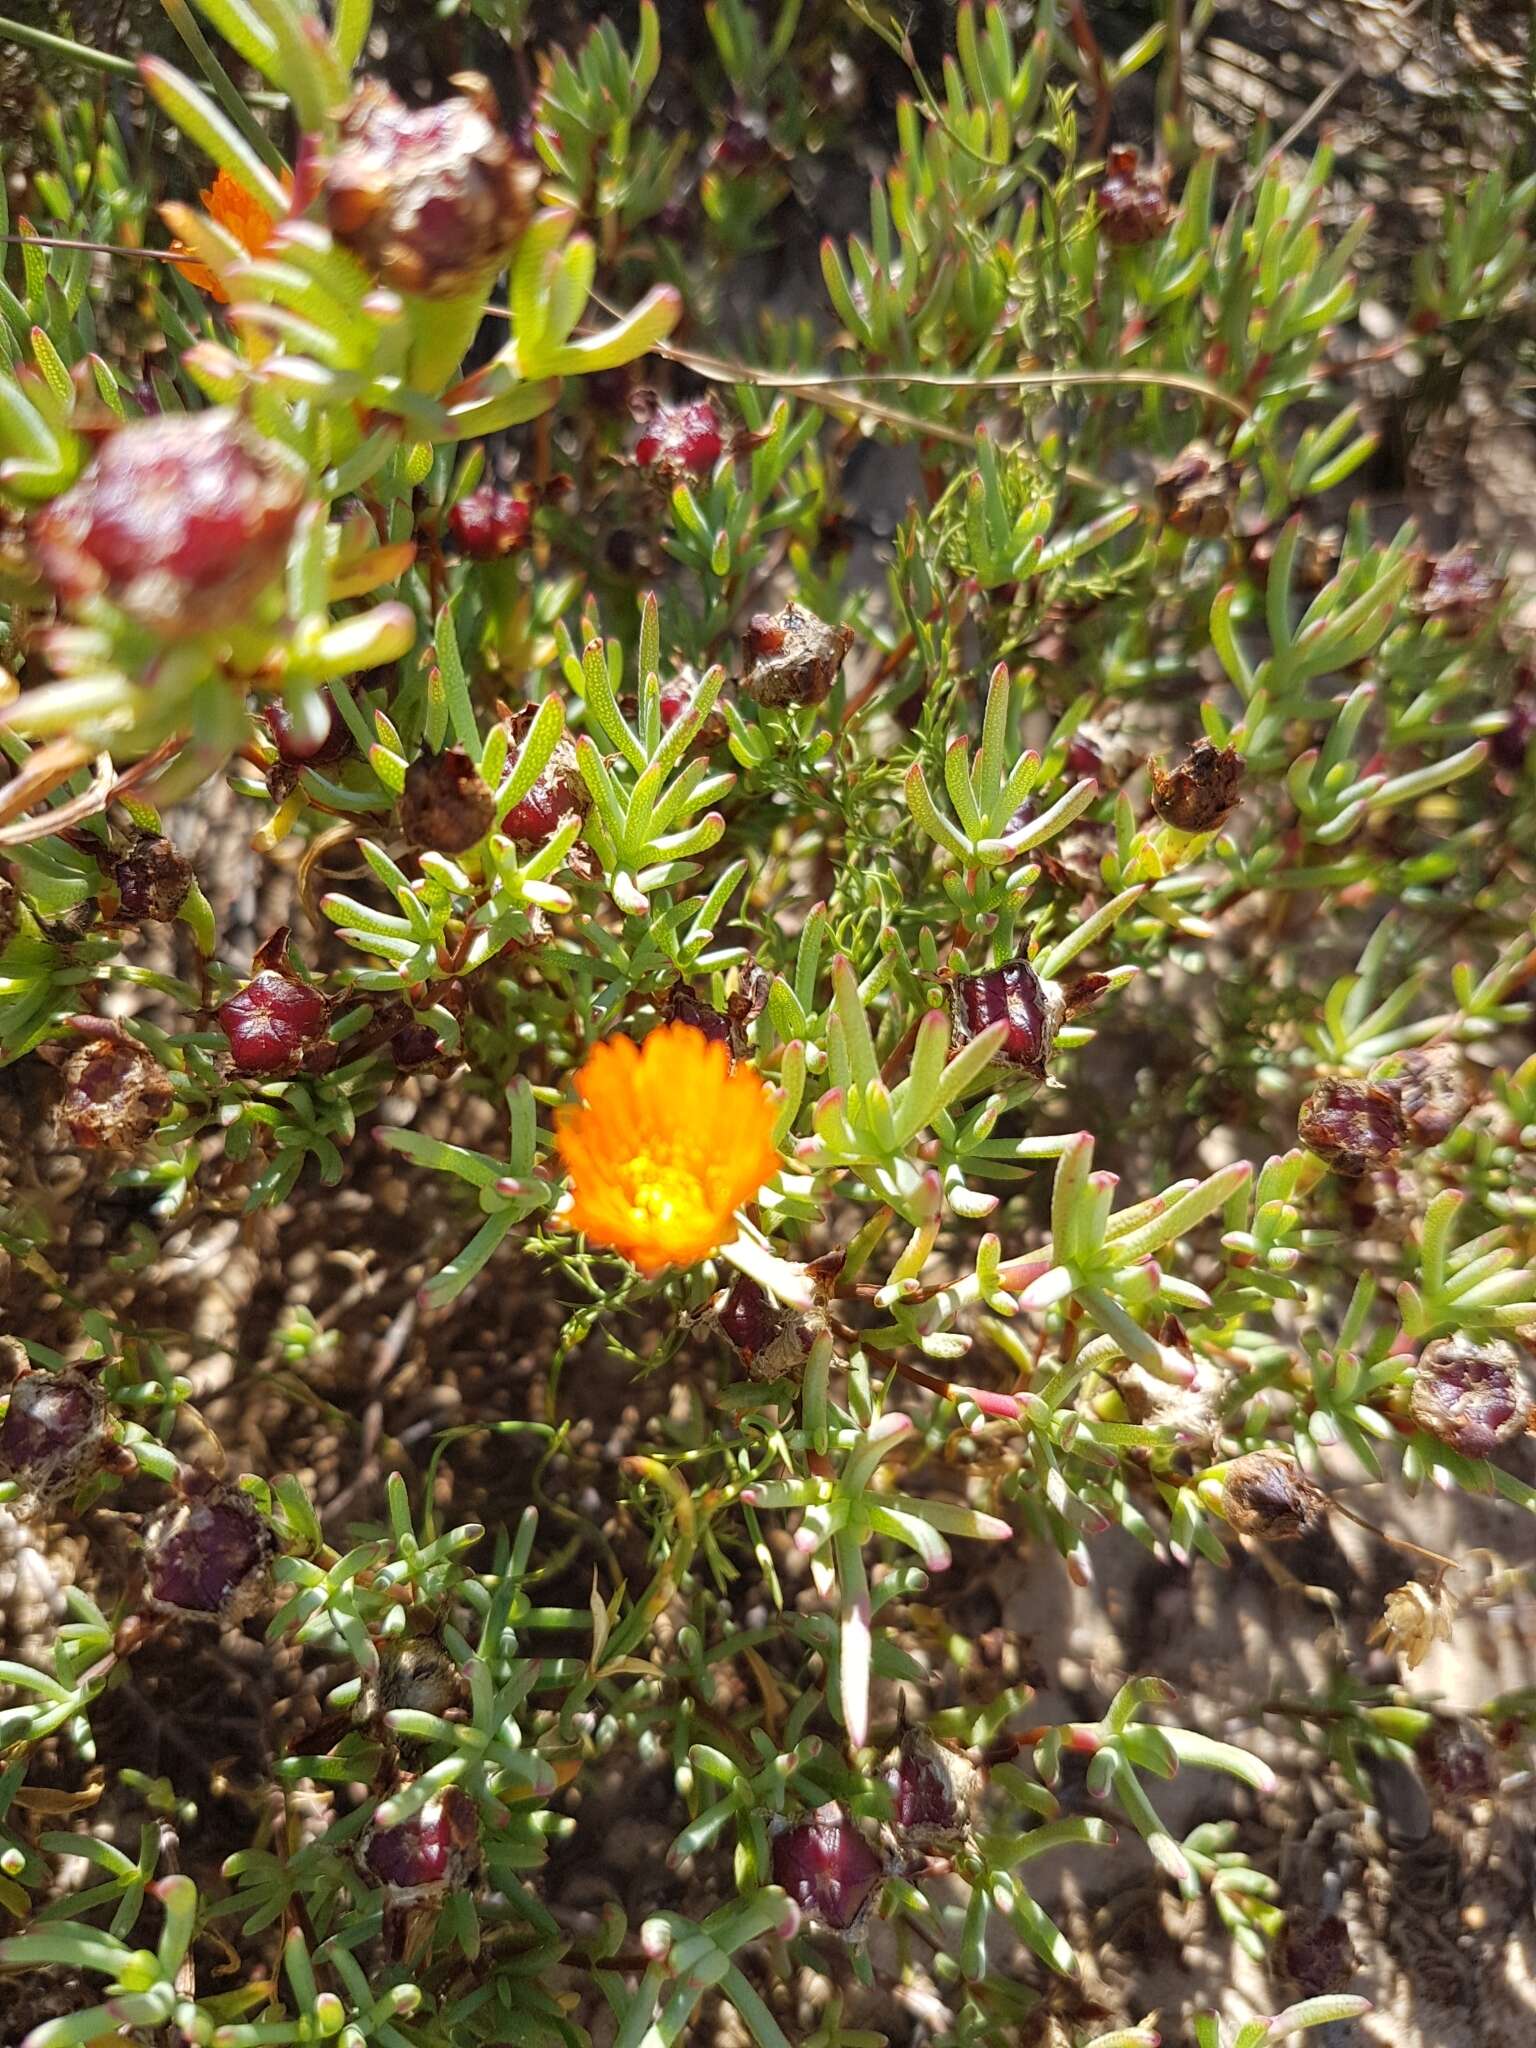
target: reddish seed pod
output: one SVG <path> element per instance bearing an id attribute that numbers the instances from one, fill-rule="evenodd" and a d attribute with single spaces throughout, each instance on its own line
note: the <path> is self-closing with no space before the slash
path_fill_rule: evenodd
<path id="1" fill-rule="evenodd" d="M 270 1588 L 269 1564 L 276 1546 L 271 1527 L 247 1496 L 234 1489 L 216 1486 L 200 1496 L 185 1500 L 166 1510 L 151 1527 L 145 1538 L 147 1588 L 151 1603 L 158 1611 L 216 1618 L 230 1626 L 262 1608 Z"/>
<path id="2" fill-rule="evenodd" d="M 1153 786 L 1152 807 L 1158 818 L 1175 829 L 1190 834 L 1216 832 L 1238 807 L 1244 771 L 1242 761 L 1233 747 L 1217 748 L 1208 740 L 1202 738 L 1171 772 L 1154 761 L 1149 770 Z"/>
<path id="3" fill-rule="evenodd" d="M 678 405 L 656 404 L 635 445 L 635 458 L 640 467 L 654 470 L 662 480 L 670 483 L 710 474 L 726 448 L 723 422 L 710 399 L 703 399 Z"/>
<path id="4" fill-rule="evenodd" d="M 1302 1105 L 1298 1118 L 1298 1137 L 1303 1144 L 1342 1175 L 1353 1178 L 1393 1163 L 1408 1134 L 1396 1093 L 1371 1082 L 1333 1076 L 1324 1078 Z"/>
<path id="5" fill-rule="evenodd" d="M 472 1800 L 452 1785 L 409 1818 L 390 1828 L 372 1827 L 361 1839 L 359 1861 L 365 1874 L 388 1891 L 399 1903 L 429 1900 L 468 1883 L 479 1862 L 478 1820 Z"/>
<path id="6" fill-rule="evenodd" d="M 86 1477 L 101 1466 L 109 1448 L 105 1399 L 97 1382 L 77 1372 L 27 1370 L 13 1382 L 4 1419 L 0 1423 L 0 1470 L 21 1485 L 25 1497 L 35 1506 L 43 1509 L 73 1494 Z"/>
<path id="7" fill-rule="evenodd" d="M 463 853 L 483 839 L 494 822 L 495 800 L 466 750 L 454 744 L 438 754 L 423 754 L 409 765 L 399 805 L 401 829 L 413 846 L 453 855 Z"/>
<path id="8" fill-rule="evenodd" d="M 1270 1452 L 1253 1452 L 1235 1459 L 1225 1470 L 1222 1491 L 1223 1512 L 1230 1525 L 1240 1534 L 1255 1535 L 1271 1541 L 1296 1539 L 1318 1526 L 1326 1507 L 1326 1497 L 1290 1461 Z"/>
<path id="9" fill-rule="evenodd" d="M 295 768 L 312 768 L 331 765 L 343 759 L 352 751 L 353 741 L 351 733 L 329 690 L 324 694 L 328 717 L 326 731 L 317 744 L 307 745 L 296 730 L 287 706 L 275 699 L 262 706 L 262 716 L 272 737 L 280 762 Z"/>
<path id="10" fill-rule="evenodd" d="M 248 1075 L 269 1075 L 293 1069 L 304 1052 L 320 1040 L 327 1021 L 329 1005 L 319 991 L 289 975 L 270 968 L 257 974 L 245 987 L 218 1007 L 214 1018 L 228 1040 L 235 1070 Z"/>
<path id="11" fill-rule="evenodd" d="M 585 816 L 590 806 L 590 795 L 580 772 L 575 746 L 567 734 L 562 734 L 545 768 L 529 792 L 509 810 L 499 830 L 516 845 L 538 845 L 549 838 L 569 816 Z M 525 706 L 512 713 L 507 721 L 511 747 L 521 746 L 537 714 L 533 706 Z"/>
<path id="12" fill-rule="evenodd" d="M 963 1839 L 969 1826 L 981 1775 L 965 1755 L 936 1740 L 924 1727 L 908 1727 L 882 1764 L 881 1773 L 892 1799 L 891 1830 L 900 1847 L 924 1852 L 952 1848 Z"/>
<path id="13" fill-rule="evenodd" d="M 778 1830 L 772 1841 L 773 1877 L 805 1915 L 826 1929 L 852 1939 L 856 1937 L 875 1902 L 887 1871 L 885 1859 L 842 1807 L 832 1802 Z"/>
<path id="14" fill-rule="evenodd" d="M 982 974 L 957 977 L 950 987 L 952 1042 L 957 1051 L 994 1023 L 1004 1021 L 1009 1028 L 996 1058 L 999 1064 L 1014 1067 L 1043 1081 L 1066 1008 L 1060 988 L 1040 976 L 1027 958 L 1021 956 Z"/>
<path id="15" fill-rule="evenodd" d="M 70 1143 L 81 1149 L 133 1154 L 143 1147 L 175 1100 L 172 1081 L 145 1048 L 129 1041 L 105 1037 L 88 1041 L 68 1058 L 61 1072 L 60 1124 Z"/>
<path id="16" fill-rule="evenodd" d="M 33 554 L 46 579 L 71 606 L 103 597 L 163 638 L 187 637 L 239 622 L 282 568 L 305 497 L 304 473 L 284 449 L 259 435 L 239 413 L 224 408 L 133 423 L 110 434 L 79 482 L 36 514 L 30 532 Z"/>
<path id="17" fill-rule="evenodd" d="M 1486 1459 L 1501 1445 L 1528 1430 L 1536 1404 L 1522 1372 L 1520 1356 L 1513 1346 L 1501 1340 L 1453 1336 L 1430 1343 L 1420 1355 L 1411 1387 L 1410 1408 L 1414 1422 L 1427 1433 L 1467 1458 Z"/>
<path id="18" fill-rule="evenodd" d="M 1471 1093 L 1457 1048 L 1447 1045 L 1433 1045 L 1387 1056 L 1368 1069 L 1367 1081 L 1395 1095 L 1405 1124 L 1405 1143 L 1422 1148 L 1440 1144 L 1460 1125 L 1471 1103 Z"/>
<path id="19" fill-rule="evenodd" d="M 500 124 L 499 109 L 487 80 L 466 72 L 453 80 L 461 92 L 428 108 L 410 109 L 378 79 L 362 83 L 342 118 L 338 145 L 324 178 L 324 204 L 331 233 L 381 281 L 402 293 L 437 298 L 461 295 L 483 285 L 505 259 L 527 223 L 540 176 L 537 166 L 520 157 Z"/>
<path id="20" fill-rule="evenodd" d="M 121 913 L 126 917 L 153 922 L 169 922 L 175 919 L 195 878 L 190 864 L 162 834 L 145 832 L 138 834 L 132 844 L 111 862 L 111 875 L 118 892 Z"/>
<path id="21" fill-rule="evenodd" d="M 505 557 L 526 544 L 531 532 L 532 505 L 527 496 L 499 491 L 487 485 L 454 503 L 448 514 L 450 531 L 462 552 L 473 561 L 488 561 Z"/>
<path id="22" fill-rule="evenodd" d="M 1122 147 L 1108 150 L 1105 174 L 1096 192 L 1100 235 L 1114 247 L 1143 245 L 1165 233 L 1173 217 L 1165 176 L 1141 169 L 1138 149 Z"/>
<path id="23" fill-rule="evenodd" d="M 803 606 L 792 602 L 779 613 L 754 615 L 744 636 L 742 690 L 753 701 L 763 706 L 820 704 L 829 695 L 843 662 L 854 643 L 854 632 L 847 625 L 830 626 Z"/>

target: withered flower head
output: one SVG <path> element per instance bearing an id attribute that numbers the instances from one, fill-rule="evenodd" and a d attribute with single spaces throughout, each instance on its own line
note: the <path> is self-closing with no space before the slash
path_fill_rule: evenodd
<path id="1" fill-rule="evenodd" d="M 1470 637 L 1485 622 L 1503 594 L 1506 579 L 1496 574 L 1472 550 L 1458 550 L 1433 563 L 1418 600 L 1419 609 L 1426 617 L 1440 620 L 1453 637 Z"/>
<path id="2" fill-rule="evenodd" d="M 270 1561 L 277 1545 L 270 1525 L 246 1495 L 231 1487 L 216 1485 L 163 1511 L 145 1536 L 147 1586 L 151 1605 L 162 1612 L 213 1617 L 228 1627 L 264 1607 L 270 1590 Z"/>
<path id="3" fill-rule="evenodd" d="M 1406 1128 L 1396 1092 L 1371 1082 L 1330 1075 L 1321 1080 L 1300 1108 L 1297 1131 L 1301 1143 L 1345 1177 L 1355 1177 L 1391 1164 L 1405 1140 Z"/>
<path id="4" fill-rule="evenodd" d="M 1245 766 L 1234 747 L 1217 748 L 1208 738 L 1197 741 L 1186 758 L 1168 772 L 1157 761 L 1148 764 L 1153 786 L 1152 806 L 1157 816 L 1171 827 L 1189 834 L 1215 833 L 1226 822 L 1239 804 Z"/>
<path id="5" fill-rule="evenodd" d="M 1229 530 L 1239 483 L 1239 470 L 1206 443 L 1197 441 L 1191 444 L 1153 479 L 1158 508 L 1168 525 L 1178 532 L 1196 538 L 1215 538 Z"/>
<path id="6" fill-rule="evenodd" d="M 500 125 L 499 109 L 487 80 L 475 73 L 458 74 L 459 93 L 427 108 L 410 109 L 380 80 L 361 83 L 341 122 L 339 143 L 324 178 L 324 203 L 331 232 L 382 282 L 405 294 L 435 298 L 460 296 L 484 284 L 505 260 L 529 219 L 539 180 L 538 167 L 521 158 Z"/>
<path id="7" fill-rule="evenodd" d="M 1414 1374 L 1409 1404 L 1414 1422 L 1430 1435 L 1467 1458 L 1487 1459 L 1499 1446 L 1529 1429 L 1536 1403 L 1522 1373 L 1519 1353 L 1508 1343 L 1495 1338 L 1476 1339 L 1458 1334 L 1432 1342 L 1421 1352 Z"/>
<path id="8" fill-rule="evenodd" d="M 743 674 L 741 686 L 745 694 L 760 705 L 814 705 L 825 700 L 854 641 L 854 631 L 846 625 L 830 626 L 806 608 L 793 601 L 777 614 L 758 614 L 751 619 L 743 639 Z"/>
<path id="9" fill-rule="evenodd" d="M 772 1877 L 810 1920 L 848 1940 L 856 1940 L 877 1898 L 886 1874 L 886 1860 L 842 1806 L 831 1803 L 784 1826 L 772 1838 Z"/>
<path id="10" fill-rule="evenodd" d="M 59 1119 L 69 1142 L 82 1149 L 126 1153 L 137 1152 L 148 1140 L 175 1100 L 171 1079 L 144 1047 L 121 1038 L 104 1037 L 89 1040 L 70 1056 L 63 1067 Z"/>
<path id="11" fill-rule="evenodd" d="M 495 798 L 465 748 L 452 744 L 439 754 L 421 753 L 408 767 L 398 808 L 401 828 L 412 845 L 450 855 L 462 854 L 486 836 L 495 820 Z"/>
<path id="12" fill-rule="evenodd" d="M 739 1273 L 712 1312 L 712 1319 L 754 1380 L 799 1379 L 818 1333 L 818 1320 L 777 1303 L 757 1282 Z"/>
<path id="13" fill-rule="evenodd" d="M 1228 1464 L 1223 1478 L 1222 1505 L 1227 1522 L 1240 1534 L 1258 1536 L 1271 1541 L 1288 1540 L 1307 1534 L 1319 1524 L 1326 1506 L 1326 1498 L 1293 1462 L 1272 1452 L 1247 1453 Z"/>
<path id="14" fill-rule="evenodd" d="M 121 911 L 125 917 L 156 922 L 170 922 L 177 916 L 195 876 L 191 864 L 162 834 L 146 831 L 137 834 L 130 845 L 110 862 L 112 878 L 118 892 Z"/>
<path id="15" fill-rule="evenodd" d="M 949 1849 L 963 1840 L 970 1823 L 981 1780 L 980 1770 L 961 1752 L 937 1740 L 923 1727 L 913 1726 L 903 1729 L 899 1743 L 884 1759 L 880 1772 L 892 1798 L 891 1831 L 900 1848 L 925 1851 Z"/>
<path id="16" fill-rule="evenodd" d="M 357 1853 L 361 1870 L 400 1903 L 428 1901 L 468 1883 L 480 1861 L 478 1817 L 473 1803 L 460 1788 L 450 1785 L 413 1815 L 391 1827 L 371 1826 L 361 1839 Z"/>
<path id="17" fill-rule="evenodd" d="M 26 1370 L 11 1383 L 6 1414 L 0 1424 L 0 1470 L 22 1486 L 24 1500 L 43 1510 L 73 1494 L 85 1478 L 100 1466 L 111 1444 L 106 1427 L 106 1402 L 98 1383 L 82 1373 L 68 1370 Z"/>
<path id="18" fill-rule="evenodd" d="M 1366 1079 L 1396 1096 L 1405 1127 L 1405 1142 L 1416 1147 L 1431 1147 L 1444 1141 L 1461 1123 L 1471 1103 L 1471 1092 L 1458 1049 L 1450 1045 L 1433 1045 L 1386 1056 L 1371 1066 Z"/>

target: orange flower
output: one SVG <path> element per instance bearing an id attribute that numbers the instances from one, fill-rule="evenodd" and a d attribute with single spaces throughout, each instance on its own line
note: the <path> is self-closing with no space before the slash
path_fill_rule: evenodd
<path id="1" fill-rule="evenodd" d="M 651 1031 L 641 1046 L 619 1035 L 599 1043 L 575 1077 L 579 1103 L 556 1112 L 556 1145 L 572 1183 L 572 1201 L 564 1220 L 595 1243 L 620 1251 L 645 1273 L 700 1261 L 733 1236 L 732 1213 L 773 1177 L 781 1161 L 772 1140 L 776 1111 L 756 1069 L 745 1061 L 732 1066 L 725 1047 L 690 1025 L 674 1022 Z"/>
<path id="2" fill-rule="evenodd" d="M 200 191 L 200 199 L 212 219 L 239 242 L 249 256 L 257 256 L 267 248 L 277 222 L 245 187 L 222 167 L 211 186 Z M 220 303 L 229 304 L 229 294 L 212 271 L 199 261 L 186 261 L 180 266 L 187 279 Z M 286 170 L 282 175 L 284 190 L 292 192 L 292 176 Z M 172 243 L 173 253 L 186 254 L 186 245 L 178 241 Z"/>

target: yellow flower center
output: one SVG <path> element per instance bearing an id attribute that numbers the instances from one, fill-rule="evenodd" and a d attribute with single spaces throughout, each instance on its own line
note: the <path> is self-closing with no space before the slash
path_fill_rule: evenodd
<path id="1" fill-rule="evenodd" d="M 640 1153 L 629 1165 L 627 1174 L 630 1184 L 630 1205 L 638 1218 L 653 1226 L 665 1229 L 680 1222 L 696 1228 L 712 1211 L 698 1176 L 689 1169 L 655 1160 L 650 1154 Z"/>

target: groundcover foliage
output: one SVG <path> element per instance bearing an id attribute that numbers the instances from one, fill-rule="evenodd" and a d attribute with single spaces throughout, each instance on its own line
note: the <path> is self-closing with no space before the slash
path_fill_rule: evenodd
<path id="1" fill-rule="evenodd" d="M 561 1305 L 514 1413 L 445 1430 L 366 1520 L 327 1522 L 294 1472 L 239 1470 L 199 1424 L 174 1334 L 95 1309 L 68 1287 L 67 1219 L 12 1187 L 0 1239 L 12 1301 L 51 1298 L 73 1336 L 58 1350 L 9 1320 L 3 1498 L 82 1545 L 49 1663 L 0 1666 L 0 1893 L 27 2048 L 98 2042 L 469 2044 L 878 2041 L 858 2015 L 894 1986 L 925 2040 L 1015 2043 L 1080 1959 L 1036 1896 L 1062 1846 L 1142 1860 L 1259 1958 L 1292 1905 L 1238 1834 L 1275 1782 L 1235 1713 L 1216 1739 L 1147 1671 L 1078 1720 L 1044 1723 L 945 1617 L 944 1572 L 977 1551 L 1053 1550 L 1079 1586 L 1108 1530 L 1196 1570 L 1323 1529 L 1343 1488 L 1464 1488 L 1523 1512 L 1536 1064 L 1518 1053 L 1530 973 L 1531 715 L 1498 565 L 1379 526 L 1349 494 L 1375 443 L 1339 372 L 1366 218 L 1324 226 L 1327 150 L 1305 175 L 1196 152 L 1164 90 L 1162 164 L 1105 145 L 1111 95 L 1142 70 L 1168 78 L 1163 26 L 1108 57 L 1062 7 L 960 6 L 938 66 L 879 8 L 713 1 L 692 133 L 656 114 L 657 12 L 551 47 L 519 0 L 439 7 L 440 31 L 523 84 L 524 106 L 461 74 L 428 105 L 391 96 L 366 0 L 164 0 L 180 59 L 54 47 L 66 91 L 33 136 L 0 297 L 0 1056 L 132 1218 L 117 1259 L 130 1274 L 202 1206 L 250 1214 L 347 1178 L 357 1147 L 388 1147 L 422 1211 L 461 1217 L 458 1251 L 421 1288 L 426 1326 L 505 1288 Z M 274 1734 L 244 1845 L 210 1861 L 186 1785 L 122 1771 L 101 1826 L 93 1718 L 153 1642 L 207 1649 L 238 1628 L 323 1710 Z M 1429 1768 L 1453 1738 L 1488 1785 L 1522 1754 L 1533 1700 L 1509 1695 L 1461 1725 L 1340 1658 L 1328 1698 L 1290 1707 L 1353 1798 L 1382 1756 Z M 1493 171 L 1461 198 L 1402 290 L 1416 347 L 1450 364 L 1525 290 L 1528 188 Z M 582 1779 L 616 1757 L 670 1787 L 670 1911 L 554 1912 L 540 1882 L 552 1845 L 583 1854 Z M 821 276 L 792 313 L 763 310 L 764 258 L 820 156 L 850 165 L 862 122 L 850 49 L 906 80 L 862 224 L 821 242 Z M 289 916 L 234 953 L 176 825 L 223 782 L 288 891 Z M 561 1492 L 591 1352 L 628 1358 L 643 1420 L 597 1495 Z M 1460 1563 L 1404 1542 L 1383 1636 L 1409 1668 L 1479 1587 Z M 434 1481 L 484 1428 L 531 1461 L 525 1509 L 444 1528 Z M 1347 1964 L 1244 2026 L 1164 2014 L 1164 2037 L 1244 2047 L 1361 2012 Z M 859 541 L 854 483 L 870 448 L 900 451 L 906 510 L 875 557 Z M 1183 1841 L 1160 1819 L 1158 1784 L 1186 1765 L 1231 1781 Z M 335 1338 L 301 1315 L 282 1337 L 292 1374 L 322 1363 Z M 1073 2041 L 1154 2043 L 1150 2022 Z"/>

